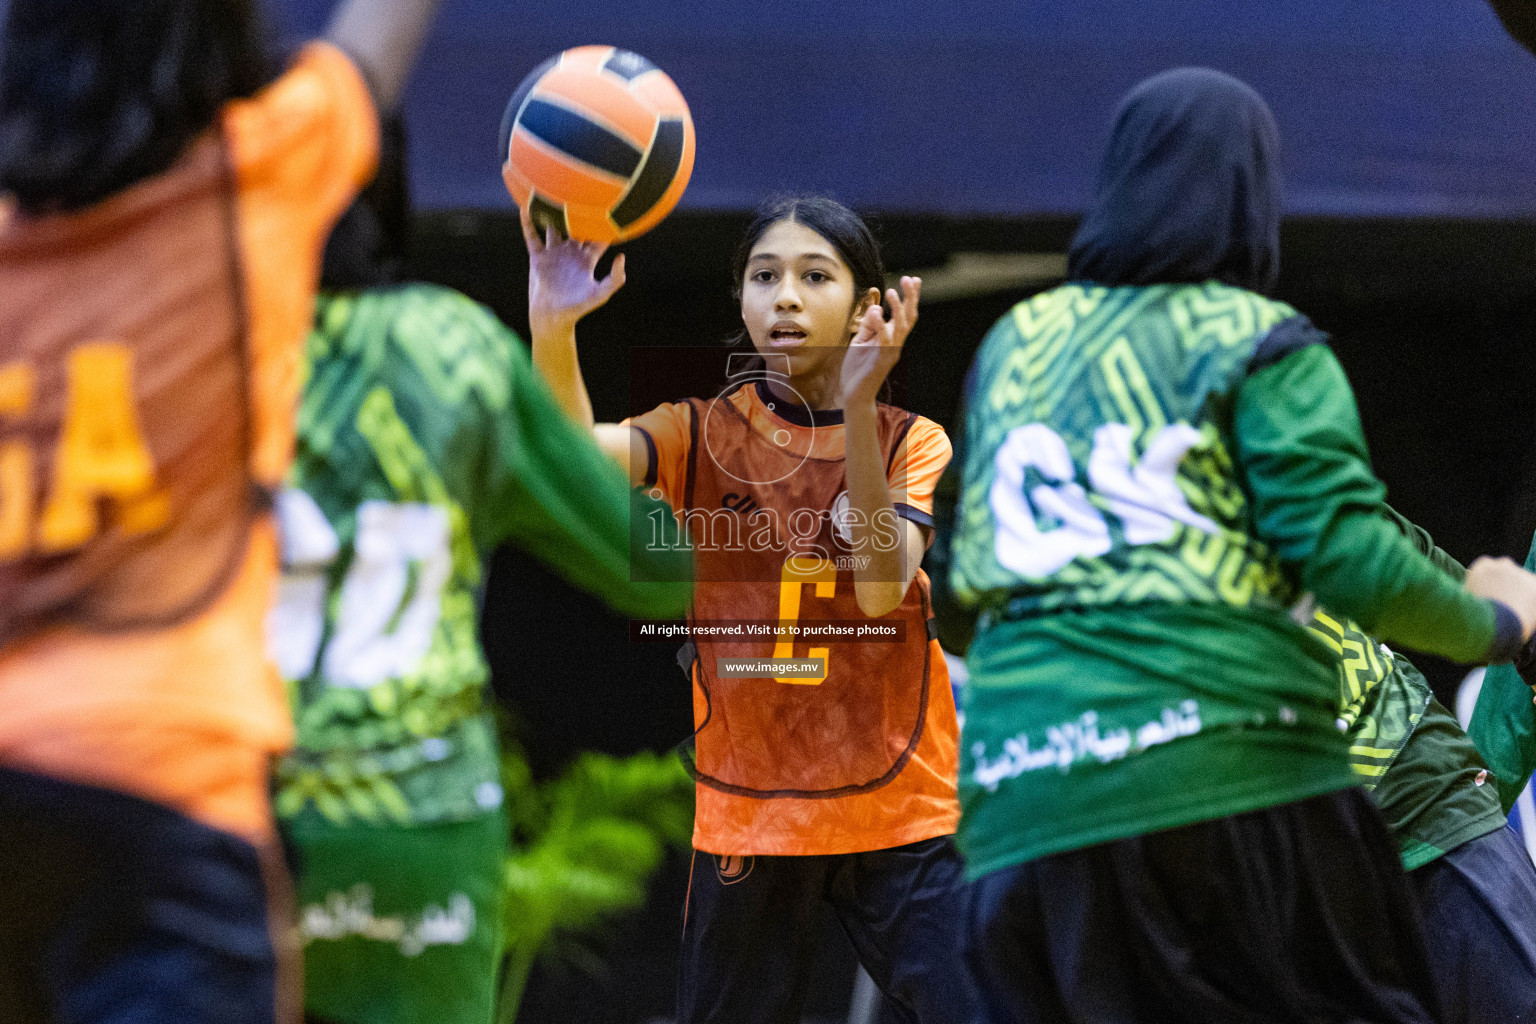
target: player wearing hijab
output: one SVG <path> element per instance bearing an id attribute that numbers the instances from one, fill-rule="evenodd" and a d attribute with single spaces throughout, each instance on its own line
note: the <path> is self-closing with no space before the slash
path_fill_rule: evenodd
<path id="1" fill-rule="evenodd" d="M 1322 334 L 1293 309 L 1264 297 L 1277 277 L 1279 190 L 1276 126 L 1264 102 L 1248 87 L 1213 70 L 1183 69 L 1158 75 L 1135 88 L 1118 110 L 1093 199 L 1071 247 L 1068 284 L 1018 305 L 983 342 L 968 402 L 965 464 L 951 575 L 960 598 L 983 609 L 970 655 L 961 769 L 962 845 L 974 884 L 966 925 L 972 962 L 1000 1011 L 1022 1021 L 1316 1020 L 1433 1021 L 1438 1013 L 1420 926 L 1392 837 L 1351 773 L 1338 719 L 1339 683 L 1333 653 L 1293 622 L 1288 611 L 1303 591 L 1386 639 L 1467 661 L 1507 660 L 1536 623 L 1536 580 L 1507 561 L 1479 560 L 1462 586 L 1438 569 L 1387 521 L 1348 385 Z"/>
<path id="2" fill-rule="evenodd" d="M 250 3 L 240 0 L 12 0 L 0 42 L 0 618 L 0 1011 L 0 1020 L 259 1022 L 290 1019 L 297 1010 L 285 888 L 268 801 L 269 761 L 293 736 L 280 682 L 264 656 L 263 622 L 278 573 L 270 494 L 288 465 L 299 355 L 326 232 L 371 171 L 377 145 L 375 108 L 392 106 L 436 4 L 424 0 L 347 0 L 322 41 L 307 45 L 273 81 Z"/>
<path id="3" fill-rule="evenodd" d="M 1536 1006 L 1536 869 L 1507 820 L 1492 773 L 1456 717 L 1435 700 L 1428 682 L 1407 657 L 1365 634 L 1355 623 L 1319 608 L 1312 612 L 1307 628 L 1333 652 L 1339 668 L 1340 726 L 1349 742 L 1350 762 L 1393 834 L 1423 917 L 1426 945 L 1445 1024 L 1488 1024 L 1529 1019 Z M 1462 580 L 1467 571 L 1420 530 L 1389 509 L 1389 517 L 1419 550 L 1452 579 Z"/>
<path id="4" fill-rule="evenodd" d="M 697 577 L 690 616 L 697 655 L 687 660 L 694 686 L 697 797 L 693 864 L 685 913 L 678 1015 L 682 1022 L 793 1024 L 800 1020 L 815 948 L 818 907 L 830 903 L 866 969 L 902 1019 L 915 1022 L 973 1021 L 978 1009 L 954 939 L 962 867 L 950 839 L 958 811 L 954 788 L 956 719 L 945 664 L 929 630 L 928 583 L 918 566 L 931 526 L 933 486 L 949 458 L 949 442 L 936 423 L 876 400 L 917 314 L 917 278 L 888 291 L 889 321 L 880 307 L 883 270 L 872 235 L 856 214 L 825 198 L 793 198 L 764 206 L 739 248 L 733 274 L 751 350 L 734 358 L 755 367 L 714 399 L 667 403 L 622 425 L 596 425 L 597 439 L 631 476 L 668 500 L 693 535 Z M 576 357 L 574 324 L 623 283 L 622 255 L 604 281 L 592 280 L 600 248 L 536 237 L 524 218 L 530 255 L 530 315 L 535 359 L 574 418 L 590 427 L 593 418 Z M 878 624 L 876 642 L 838 642 Z"/>

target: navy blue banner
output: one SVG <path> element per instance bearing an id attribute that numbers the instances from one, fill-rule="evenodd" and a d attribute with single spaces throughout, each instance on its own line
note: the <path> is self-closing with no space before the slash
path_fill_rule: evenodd
<path id="1" fill-rule="evenodd" d="M 1281 125 L 1288 213 L 1348 216 L 1536 217 L 1536 59 L 1508 38 L 1484 0 L 904 0 L 736 4 L 710 0 L 448 0 L 407 95 L 414 193 L 420 206 L 510 208 L 494 153 L 501 108 L 522 77 L 543 59 L 572 44 L 605 43 L 636 50 L 668 72 L 689 100 L 698 131 L 697 163 L 684 207 L 739 209 L 778 189 L 825 190 L 854 205 L 892 210 L 1011 215 L 1074 212 L 1083 205 L 1116 100 L 1149 73 L 1183 64 L 1206 64 L 1244 78 L 1269 100 Z M 319 30 L 330 0 L 267 0 L 274 20 L 286 36 Z"/>

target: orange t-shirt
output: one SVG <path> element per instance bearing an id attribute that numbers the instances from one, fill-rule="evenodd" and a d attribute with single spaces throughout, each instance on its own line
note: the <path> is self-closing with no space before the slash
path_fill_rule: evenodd
<path id="1" fill-rule="evenodd" d="M 694 847 L 707 853 L 745 855 L 825 855 L 884 849 L 953 833 L 958 823 L 957 774 L 958 726 L 947 669 L 937 641 L 929 641 L 930 687 L 925 721 L 912 756 L 890 782 L 869 791 L 834 797 L 746 797 L 701 783 L 697 788 Z M 919 524 L 931 538 L 933 492 L 952 452 L 941 426 L 916 416 L 889 461 L 888 483 L 896 513 Z M 750 384 L 733 390 L 726 398 L 756 430 L 785 450 L 823 460 L 843 459 L 846 432 L 839 413 L 816 412 L 813 425 L 799 409 L 768 409 L 772 397 L 763 386 Z M 648 449 L 647 485 L 681 511 L 687 484 L 692 412 L 688 403 L 667 404 L 625 422 L 641 431 Z M 706 697 L 694 686 L 695 721 L 702 724 L 709 711 Z"/>
<path id="2" fill-rule="evenodd" d="M 268 515 L 257 522 L 233 580 L 206 609 L 173 627 L 106 633 L 69 626 L 52 626 L 0 651 L 0 764 L 153 799 L 223 829 L 261 839 L 271 834 L 266 757 L 292 743 L 292 724 L 281 680 L 266 659 L 264 628 L 277 577 L 276 532 Z M 253 479 L 270 487 L 280 484 L 291 457 L 302 344 L 310 322 L 322 250 L 333 222 L 373 173 L 378 149 L 377 116 L 362 77 L 347 57 L 326 43 L 309 44 L 286 73 L 252 99 L 229 102 L 219 124 L 234 182 L 234 226 L 250 372 L 251 468 Z M 145 279 L 137 287 L 169 304 L 176 301 L 175 282 Z M 79 215 L 92 216 L 151 183 L 146 181 Z M 120 273 L 133 277 L 139 268 L 125 264 Z"/>

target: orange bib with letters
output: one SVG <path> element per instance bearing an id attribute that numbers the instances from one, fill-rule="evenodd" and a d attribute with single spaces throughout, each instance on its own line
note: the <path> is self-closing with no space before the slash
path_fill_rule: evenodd
<path id="1" fill-rule="evenodd" d="M 682 513 L 695 547 L 694 680 L 705 699 L 706 711 L 694 738 L 698 782 L 731 794 L 750 797 L 834 798 L 878 789 L 897 778 L 921 739 L 929 696 L 929 583 L 921 570 L 898 608 L 880 619 L 868 619 L 858 607 L 854 587 L 852 532 L 847 525 L 845 460 L 802 456 L 762 436 L 729 400 L 694 401 Z M 821 677 L 727 678 L 720 673 L 719 659 L 823 658 Z M 916 416 L 884 404 L 878 408 L 881 451 L 888 466 Z M 850 634 L 864 624 L 899 632 L 900 640 L 862 640 Z M 899 521 L 884 525 L 893 542 Z"/>
<path id="2" fill-rule="evenodd" d="M 0 646 L 50 625 L 71 624 L 97 630 L 161 627 L 188 618 L 218 596 L 238 566 L 263 500 L 250 472 L 251 418 L 243 299 L 235 231 L 235 192 L 221 136 L 214 130 L 191 146 L 174 167 L 78 214 L 17 219 L 0 229 Z"/>

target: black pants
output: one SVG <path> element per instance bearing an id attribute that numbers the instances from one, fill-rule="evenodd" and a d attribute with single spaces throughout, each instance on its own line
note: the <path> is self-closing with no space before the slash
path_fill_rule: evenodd
<path id="1" fill-rule="evenodd" d="M 1445 1024 L 1515 1024 L 1536 1021 L 1536 870 L 1519 838 L 1507 826 L 1459 847 L 1408 875 L 1419 895 L 1430 957 L 1444 1010 Z"/>
<path id="2" fill-rule="evenodd" d="M 270 1024 L 278 1018 L 279 972 L 269 919 L 269 889 L 277 858 L 266 866 L 254 846 L 158 805 L 119 793 L 0 768 L 0 1022 L 26 1024 Z"/>
<path id="3" fill-rule="evenodd" d="M 895 1015 L 914 1024 L 968 1024 L 980 1020 L 975 995 L 959 954 L 958 926 L 963 878 L 961 859 L 947 836 L 885 850 L 841 855 L 724 857 L 695 851 L 685 914 L 678 1002 L 678 1024 L 800 1024 L 815 947 L 819 906 L 824 899 L 832 907 L 867 972 L 889 1000 Z"/>
<path id="4" fill-rule="evenodd" d="M 996 1020 L 1032 1024 L 1314 1024 L 1428 1024 L 1439 1019 L 1416 902 L 1387 829 L 1363 791 L 1352 789 L 1284 805 L 1058 854 L 987 875 L 970 887 L 966 914 L 967 954 Z"/>

